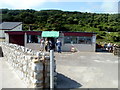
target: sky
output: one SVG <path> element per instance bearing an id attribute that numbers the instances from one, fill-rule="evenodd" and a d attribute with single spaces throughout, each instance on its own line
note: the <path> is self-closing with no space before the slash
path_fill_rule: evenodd
<path id="1" fill-rule="evenodd" d="M 0 0 L 0 8 L 3 9 L 7 8 L 10 9 L 30 9 L 39 10 L 37 11 L 41 10 L 56 9 L 66 11 L 77 11 L 84 12 L 99 13 L 108 13 L 112 14 L 114 13 L 118 13 L 118 4 L 119 0 L 48 0 L 50 1 L 46 0 Z"/>

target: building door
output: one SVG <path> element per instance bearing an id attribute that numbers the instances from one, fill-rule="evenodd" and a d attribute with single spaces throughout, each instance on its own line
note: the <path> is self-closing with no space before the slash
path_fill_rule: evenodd
<path id="1" fill-rule="evenodd" d="M 24 46 L 24 35 L 9 35 L 9 43 L 17 44 L 23 46 Z"/>
<path id="2" fill-rule="evenodd" d="M 56 39 L 58 38 L 53 37 L 49 37 L 47 38 L 49 42 L 50 40 L 52 43 L 52 49 L 55 50 L 56 49 L 55 45 L 57 40 Z"/>

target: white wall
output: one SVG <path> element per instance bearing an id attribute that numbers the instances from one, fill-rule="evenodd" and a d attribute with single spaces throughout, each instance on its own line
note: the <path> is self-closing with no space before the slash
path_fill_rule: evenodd
<path id="1" fill-rule="evenodd" d="M 5 33 L 3 32 L 8 31 L 22 31 L 22 24 L 20 25 L 15 28 L 11 30 L 0 30 L 0 39 L 1 37 L 4 38 L 5 37 Z"/>
<path id="2" fill-rule="evenodd" d="M 88 52 L 95 52 L 96 48 L 96 35 L 95 33 L 92 37 L 92 44 L 73 44 L 74 46 L 77 50 L 77 51 Z M 71 51 L 72 44 L 63 44 L 62 49 L 62 51 Z"/>
<path id="3" fill-rule="evenodd" d="M 93 35 L 92 38 L 92 44 L 73 44 L 75 48 L 79 51 L 86 52 L 95 52 L 96 48 L 96 35 Z M 61 40 L 62 44 L 62 51 L 71 51 L 72 44 L 64 44 L 64 39 L 63 38 L 65 37 L 62 37 L 58 39 Z M 26 47 L 30 48 L 34 50 L 40 50 L 40 44 L 38 43 L 28 43 L 27 42 Z"/>
<path id="4" fill-rule="evenodd" d="M 23 82 L 24 83 L 27 85 L 27 88 L 43 88 L 43 81 L 45 81 L 45 84 L 46 88 L 49 88 L 50 85 L 49 80 L 50 75 L 49 77 L 50 69 L 49 70 L 50 65 L 50 58 L 49 54 L 40 52 L 37 52 L 16 44 L 12 44 L 6 43 L 5 42 L 0 45 L 2 47 L 4 55 L 7 58 L 5 59 L 7 62 L 16 73 L 16 75 L 18 75 Z M 43 54 L 45 58 L 42 60 L 46 60 L 44 64 L 44 62 L 41 62 L 41 58 L 43 57 Z M 57 64 L 54 64 L 53 68 L 57 67 L 55 65 Z M 55 69 L 53 75 L 56 75 Z M 44 79 L 43 77 L 43 72 L 45 75 Z M 43 67 L 45 67 L 45 71 L 44 69 Z M 36 58 L 38 59 L 35 59 Z"/>
<path id="5" fill-rule="evenodd" d="M 88 52 L 95 52 L 95 45 L 93 44 L 73 44 L 73 45 L 76 49 L 77 51 Z M 62 47 L 62 51 L 71 51 L 72 44 L 64 44 Z"/>
<path id="6" fill-rule="evenodd" d="M 86 52 L 95 52 L 95 44 L 73 44 L 75 48 L 79 51 Z M 40 50 L 40 44 L 38 43 L 27 43 L 25 47 L 35 50 Z M 72 45 L 70 44 L 65 44 L 63 45 L 62 46 L 62 51 L 71 51 L 71 49 Z"/>
<path id="7" fill-rule="evenodd" d="M 24 46 L 33 50 L 40 50 L 40 43 L 27 43 L 25 45 L 27 46 Z"/>
<path id="8" fill-rule="evenodd" d="M 0 38 L 1 38 L 5 37 L 4 30 L 0 30 Z"/>
<path id="9" fill-rule="evenodd" d="M 9 43 L 9 34 L 7 33 L 5 33 L 5 42 Z"/>

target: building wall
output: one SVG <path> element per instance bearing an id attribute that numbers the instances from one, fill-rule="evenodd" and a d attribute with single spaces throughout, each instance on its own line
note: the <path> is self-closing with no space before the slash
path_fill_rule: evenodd
<path id="1" fill-rule="evenodd" d="M 9 43 L 9 34 L 7 33 L 5 33 L 5 42 Z"/>
<path id="2" fill-rule="evenodd" d="M 88 52 L 95 52 L 95 45 L 93 44 L 73 44 L 73 45 L 77 51 Z M 64 44 L 62 47 L 62 51 L 71 51 L 72 44 Z"/>
<path id="3" fill-rule="evenodd" d="M 28 88 L 49 88 L 50 86 L 50 68 L 49 70 L 50 64 L 50 58 L 49 54 L 41 52 L 37 52 L 19 45 L 6 43 L 5 42 L 1 44 L 3 45 L 0 45 L 2 47 L 3 53 L 6 58 L 5 60 L 6 60 L 9 65 L 13 68 L 15 68 L 12 70 L 15 70 L 16 74 L 17 75 L 18 75 L 23 82 L 24 83 L 26 84 Z M 53 73 L 54 77 L 57 77 L 54 75 L 57 75 L 56 70 L 55 72 L 55 69 Z M 56 69 L 55 67 L 56 64 L 53 65 L 55 66 L 52 68 Z M 55 62 L 55 58 L 54 60 L 54 64 Z M 46 62 L 43 62 L 44 61 Z"/>
<path id="4" fill-rule="evenodd" d="M 95 52 L 95 44 L 73 44 L 77 51 L 88 52 Z M 25 47 L 35 50 L 40 50 L 40 44 L 38 43 L 27 43 Z M 62 47 L 62 51 L 68 52 L 66 51 L 71 51 L 72 44 L 63 44 Z"/>
<path id="5" fill-rule="evenodd" d="M 24 46 L 33 50 L 40 50 L 40 43 L 26 43 L 26 46 Z"/>
<path id="6" fill-rule="evenodd" d="M 64 37 L 60 37 L 59 39 L 62 43 L 62 51 L 67 51 L 65 52 L 70 51 L 71 51 L 71 49 L 72 45 L 76 48 L 77 51 L 88 52 L 95 52 L 96 48 L 96 35 L 93 35 L 92 38 L 92 44 L 66 44 L 64 42 Z M 40 43 L 26 43 L 26 47 L 36 50 L 40 50 Z"/>
<path id="7" fill-rule="evenodd" d="M 20 25 L 15 28 L 11 30 L 0 30 L 0 38 L 5 38 L 5 33 L 3 32 L 8 31 L 22 31 L 22 24 Z"/>
<path id="8" fill-rule="evenodd" d="M 68 44 L 64 43 L 64 36 L 61 40 L 62 44 L 62 51 L 71 51 L 71 47 L 74 46 L 77 51 L 88 52 L 95 52 L 96 48 L 96 34 L 92 34 L 94 35 L 90 38 L 92 38 L 92 43 L 90 44 Z"/>
<path id="9" fill-rule="evenodd" d="M 5 37 L 4 32 L 4 30 L 0 30 L 0 38 L 4 38 Z"/>
<path id="10" fill-rule="evenodd" d="M 96 48 L 96 34 L 93 34 L 91 37 L 91 43 L 87 44 L 74 44 L 68 43 L 70 44 L 64 43 L 64 35 L 60 35 L 60 37 L 58 38 L 62 43 L 62 51 L 71 51 L 71 48 L 73 44 L 74 46 L 75 47 L 77 51 L 88 52 L 95 52 Z M 14 41 L 18 40 L 16 41 L 20 40 L 18 41 L 23 40 L 24 44 L 25 47 L 35 50 L 41 50 L 40 45 L 40 43 L 27 43 L 27 39 L 26 41 L 27 37 L 28 36 L 24 37 L 23 37 L 20 39 L 21 38 L 17 39 L 14 37 L 15 40 Z M 15 36 L 14 34 L 13 36 Z M 9 40 L 11 40 L 10 38 Z"/>

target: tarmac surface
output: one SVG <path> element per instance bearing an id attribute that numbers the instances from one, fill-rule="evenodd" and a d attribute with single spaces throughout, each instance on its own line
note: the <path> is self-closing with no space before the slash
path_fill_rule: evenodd
<path id="1" fill-rule="evenodd" d="M 56 69 L 58 73 L 57 77 L 57 88 L 118 88 L 118 57 L 113 55 L 112 53 L 102 52 L 84 52 L 68 53 L 62 52 L 64 53 L 55 53 L 56 63 L 57 66 L 55 67 L 58 69 Z"/>

